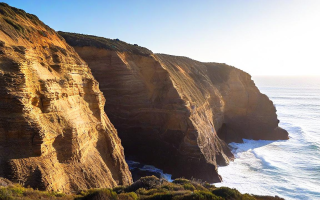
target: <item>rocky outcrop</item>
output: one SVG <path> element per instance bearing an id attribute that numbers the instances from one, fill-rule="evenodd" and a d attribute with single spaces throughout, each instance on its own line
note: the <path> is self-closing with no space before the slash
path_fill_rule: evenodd
<path id="1" fill-rule="evenodd" d="M 197 97 L 202 95 L 196 95 L 194 91 L 205 96 L 211 108 L 219 107 L 213 111 L 214 115 L 213 119 L 219 138 L 227 142 L 242 142 L 242 138 L 258 140 L 269 140 L 288 139 L 288 133 L 278 126 L 279 120 L 277 119 L 276 110 L 273 104 L 266 95 L 260 93 L 248 73 L 228 65 L 219 63 L 202 63 L 185 57 L 181 57 L 158 54 L 156 56 L 170 74 L 170 76 L 177 85 L 183 85 L 190 84 L 189 88 L 194 88 L 193 92 L 189 92 L 188 102 L 196 102 Z M 182 89 L 180 93 L 184 93 L 184 96 L 188 96 L 188 92 Z M 195 108 L 202 104 L 195 103 Z M 180 81 L 182 80 L 193 80 L 191 81 Z"/>
<path id="2" fill-rule="evenodd" d="M 219 129 L 218 134 L 220 138 L 227 142 L 242 142 L 242 138 L 258 140 L 284 140 L 288 139 L 288 132 L 282 128 L 278 127 L 279 121 L 277 118 L 275 106 L 274 106 L 272 101 L 265 95 L 260 92 L 252 80 L 249 74 L 238 69 L 224 64 L 212 63 L 203 63 L 207 68 L 207 74 L 213 84 L 216 86 L 220 93 L 224 102 L 224 118 L 222 126 Z"/>
<path id="3" fill-rule="evenodd" d="M 96 187 L 111 187 L 121 184 L 130 184 L 132 180 L 130 172 L 124 158 L 123 148 L 116 130 L 109 120 L 104 111 L 105 98 L 99 88 L 99 84 L 93 77 L 87 65 L 69 45 L 53 30 L 44 24 L 35 16 L 1 3 L 0 8 L 0 124 L 0 175 L 25 185 L 41 189 L 69 192 Z"/>
<path id="4" fill-rule="evenodd" d="M 91 36 L 59 32 L 88 64 L 106 97 L 106 112 L 117 129 L 125 150 L 126 156 L 134 160 L 150 164 L 162 169 L 167 173 L 171 173 L 174 177 L 199 178 L 207 181 L 216 182 L 222 180 L 217 171 L 217 165 L 226 165 L 234 158 L 226 143 L 235 141 L 242 142 L 242 138 L 275 140 L 288 138 L 288 133 L 279 127 L 275 107 L 268 97 L 260 93 L 248 74 L 238 69 L 224 64 L 212 63 L 202 63 L 188 58 L 158 54 L 153 54 L 150 50 L 134 45 L 130 45 L 118 40 L 112 40 Z"/>

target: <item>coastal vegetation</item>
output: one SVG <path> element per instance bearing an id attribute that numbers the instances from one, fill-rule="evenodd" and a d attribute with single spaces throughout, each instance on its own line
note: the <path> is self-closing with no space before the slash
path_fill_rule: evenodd
<path id="1" fill-rule="evenodd" d="M 118 186 L 112 189 L 106 188 L 83 190 L 76 194 L 66 194 L 58 192 L 42 191 L 35 189 L 22 187 L 20 184 L 10 184 L 4 187 L 0 187 L 0 199 L 4 200 L 25 199 L 23 200 L 34 199 L 48 199 L 52 200 L 57 199 L 69 200 L 73 199 L 78 200 L 98 200 L 102 199 L 119 200 L 136 200 L 140 199 L 153 200 L 187 200 L 191 199 L 196 200 L 279 200 L 283 199 L 279 197 L 259 196 L 247 194 L 241 194 L 238 190 L 225 187 L 218 188 L 208 183 L 194 180 L 189 180 L 182 178 L 176 179 L 172 182 L 160 179 L 154 176 L 148 176 L 142 178 L 128 186 Z"/>

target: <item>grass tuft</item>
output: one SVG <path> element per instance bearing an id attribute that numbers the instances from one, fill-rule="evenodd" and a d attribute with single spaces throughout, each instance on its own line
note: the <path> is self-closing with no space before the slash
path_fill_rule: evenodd
<path id="1" fill-rule="evenodd" d="M 4 18 L 4 20 L 16 30 L 19 32 L 24 33 L 24 29 L 25 31 L 24 27 L 23 27 L 17 23 L 12 20 L 8 18 Z"/>

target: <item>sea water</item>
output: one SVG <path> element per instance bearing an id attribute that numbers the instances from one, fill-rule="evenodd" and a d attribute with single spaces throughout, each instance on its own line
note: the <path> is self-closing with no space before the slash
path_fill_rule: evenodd
<path id="1" fill-rule="evenodd" d="M 285 141 L 244 140 L 244 143 L 231 143 L 230 147 L 235 155 L 236 159 L 227 166 L 223 167 L 219 167 L 219 173 L 223 179 L 222 183 L 214 184 L 218 187 L 225 186 L 238 189 L 241 193 L 247 193 L 261 195 L 279 196 L 286 199 L 305 200 L 305 199 L 320 200 L 320 77 L 253 77 L 256 84 L 262 93 L 266 94 L 275 104 L 280 122 L 280 126 L 288 131 L 290 139 Z M 140 169 L 148 171 L 160 173 L 162 177 L 171 181 L 171 175 L 165 173 L 161 170 L 151 165 L 145 165 Z M 128 161 L 130 168 L 133 169 L 139 162 Z"/>
<path id="2" fill-rule="evenodd" d="M 127 163 L 129 167 L 130 171 L 136 169 L 134 168 L 138 168 L 142 171 L 146 171 L 159 175 L 160 173 L 160 178 L 166 179 L 167 181 L 171 182 L 173 181 L 171 177 L 173 176 L 170 174 L 164 173 L 163 170 L 159 169 L 152 165 L 148 165 L 142 164 L 139 162 L 134 161 L 130 160 L 126 160 Z"/>
<path id="3" fill-rule="evenodd" d="M 217 186 L 225 186 L 238 189 L 242 193 L 246 193 L 262 195 L 276 195 L 288 199 L 320 199 L 320 77 L 252 77 L 261 92 L 267 95 L 275 104 L 280 122 L 280 126 L 288 131 L 290 139 L 285 141 L 262 141 L 244 140 L 244 143 L 230 143 L 231 147 L 236 159 L 227 166 L 218 168 L 219 172 L 223 179 L 223 183 L 215 184 Z"/>

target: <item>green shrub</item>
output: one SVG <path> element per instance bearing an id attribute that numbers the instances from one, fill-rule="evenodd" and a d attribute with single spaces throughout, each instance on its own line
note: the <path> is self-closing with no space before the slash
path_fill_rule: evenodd
<path id="1" fill-rule="evenodd" d="M 193 199 L 202 200 L 221 200 L 222 198 L 217 196 L 213 194 L 208 191 L 195 191 L 193 195 L 192 194 L 193 198 Z"/>
<path id="2" fill-rule="evenodd" d="M 44 37 L 47 37 L 48 36 L 46 32 L 41 30 L 38 30 L 38 33 Z"/>
<path id="3" fill-rule="evenodd" d="M 144 199 L 153 200 L 171 200 L 173 198 L 173 194 L 171 193 L 158 193 L 153 195 L 150 197 Z"/>
<path id="4" fill-rule="evenodd" d="M 217 188 L 215 186 L 210 184 L 206 182 L 202 185 L 206 188 L 208 189 L 212 189 L 210 190 Z"/>
<path id="5" fill-rule="evenodd" d="M 29 200 L 38 199 L 58 199 L 62 197 L 64 198 L 62 199 L 74 199 L 74 195 L 66 195 L 62 193 L 58 192 L 41 191 L 32 189 L 33 188 L 26 188 L 18 184 L 14 184 L 7 187 L 0 187 L 0 199 L 2 200 L 21 199 Z"/>
<path id="6" fill-rule="evenodd" d="M 223 198 L 221 197 L 219 197 L 213 194 L 208 191 L 195 191 L 194 193 L 188 194 L 182 196 L 178 196 L 173 199 L 175 200 L 223 200 Z"/>
<path id="7" fill-rule="evenodd" d="M 142 195 L 143 195 L 147 194 L 147 190 L 144 188 L 140 188 L 134 192 L 137 194 Z"/>
<path id="8" fill-rule="evenodd" d="M 160 186 L 160 182 L 159 178 L 158 178 L 154 176 L 145 176 L 147 177 L 143 177 L 138 180 L 131 185 L 126 188 L 125 191 L 128 192 L 133 192 L 139 189 L 140 188 L 150 189 L 155 188 Z"/>
<path id="9" fill-rule="evenodd" d="M 120 185 L 121 186 L 114 187 L 113 190 L 115 192 L 118 194 L 123 193 L 125 192 L 126 186 Z"/>
<path id="10" fill-rule="evenodd" d="M 195 191 L 193 190 L 197 189 L 190 183 L 185 183 L 183 186 L 185 190 Z"/>
<path id="11" fill-rule="evenodd" d="M 256 198 L 246 193 L 247 194 L 242 194 L 241 200 L 258 200 Z"/>
<path id="12" fill-rule="evenodd" d="M 211 192 L 214 194 L 214 195 L 222 197 L 226 199 L 241 199 L 241 193 L 235 189 L 233 189 L 226 187 L 219 187 L 221 188 L 217 188 Z"/>
<path id="13" fill-rule="evenodd" d="M 166 189 L 170 191 L 177 191 L 185 189 L 183 188 L 184 187 L 178 184 L 170 183 L 169 182 L 162 185 L 163 190 L 164 189 Z"/>
<path id="14" fill-rule="evenodd" d="M 256 200 L 286 200 L 278 196 L 273 196 L 275 197 L 271 196 L 267 196 L 253 195 L 253 196 L 255 199 Z M 245 194 L 246 195 L 253 197 L 251 196 L 251 195 Z"/>
<path id="15" fill-rule="evenodd" d="M 28 14 L 26 14 L 29 19 L 36 25 L 38 25 L 39 20 L 40 21 L 38 17 L 32 14 L 26 13 Z"/>
<path id="16" fill-rule="evenodd" d="M 11 200 L 15 199 L 13 197 L 12 191 L 6 188 L 0 188 L 0 199 L 3 200 Z"/>
<path id="17" fill-rule="evenodd" d="M 137 194 L 133 192 L 129 192 L 131 193 L 123 193 L 119 195 L 119 199 L 122 200 L 138 200 L 139 199 Z"/>
<path id="18" fill-rule="evenodd" d="M 196 190 L 209 191 L 207 188 L 198 183 L 191 182 L 191 183 L 195 188 Z"/>
<path id="19" fill-rule="evenodd" d="M 0 14 L 4 15 L 5 16 L 13 19 L 17 19 L 16 15 L 17 16 L 18 15 L 26 19 L 27 19 L 31 20 L 35 25 L 39 24 L 39 23 L 44 25 L 39 19 L 38 17 L 32 14 L 27 13 L 23 10 L 13 7 L 9 6 L 9 5 L 4 3 L 0 3 Z"/>
<path id="20" fill-rule="evenodd" d="M 5 21 L 9 24 L 16 30 L 22 33 L 23 33 L 25 29 L 20 25 L 16 23 L 10 19 L 8 18 L 4 18 Z"/>
<path id="21" fill-rule="evenodd" d="M 65 197 L 66 195 L 66 194 L 59 192 L 52 192 L 50 193 L 52 196 L 59 197 Z"/>
<path id="22" fill-rule="evenodd" d="M 18 196 L 18 197 L 23 195 L 26 190 L 27 189 L 21 186 L 22 185 L 15 184 L 15 185 L 8 187 L 11 189 L 12 193 L 14 196 Z"/>
<path id="23" fill-rule="evenodd" d="M 187 183 L 190 183 L 190 180 L 182 178 L 177 178 L 179 179 L 175 179 L 173 182 L 173 183 L 183 185 Z"/>
<path id="24" fill-rule="evenodd" d="M 15 19 L 16 19 L 14 12 L 11 10 L 9 5 L 4 3 L 0 3 L 0 14 L 5 15 L 3 16 L 9 17 Z"/>
<path id="25" fill-rule="evenodd" d="M 12 48 L 13 48 L 15 52 L 17 52 L 21 54 L 25 54 L 26 52 L 26 48 L 23 46 L 12 46 Z"/>
<path id="26" fill-rule="evenodd" d="M 161 193 L 165 193 L 169 192 L 165 189 L 161 188 L 146 190 L 145 188 L 141 188 L 139 189 L 134 193 L 136 193 L 140 195 L 146 195 L 148 196 Z"/>
<path id="27" fill-rule="evenodd" d="M 111 189 L 88 189 L 90 190 L 83 191 L 80 193 L 82 197 L 77 199 L 83 199 L 83 200 L 95 198 L 99 199 L 104 199 L 117 200 L 118 198 L 118 196 L 116 192 L 115 192 Z"/>

